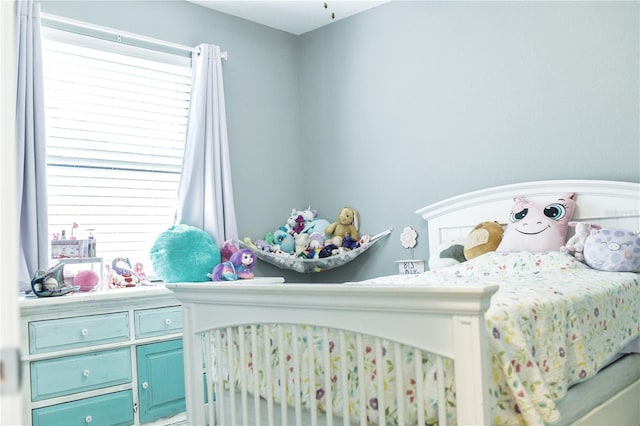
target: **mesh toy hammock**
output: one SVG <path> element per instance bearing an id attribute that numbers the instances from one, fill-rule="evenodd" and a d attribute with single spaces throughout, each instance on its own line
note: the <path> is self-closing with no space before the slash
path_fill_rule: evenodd
<path id="1" fill-rule="evenodd" d="M 296 257 L 291 255 L 280 255 L 256 249 L 247 245 L 243 242 L 239 242 L 240 246 L 246 248 L 250 248 L 257 258 L 283 269 L 288 269 L 303 273 L 312 273 L 326 271 L 343 265 L 351 261 L 367 250 L 378 241 L 391 233 L 391 228 L 384 231 L 373 236 L 367 244 L 343 253 L 322 258 L 309 259 Z"/>

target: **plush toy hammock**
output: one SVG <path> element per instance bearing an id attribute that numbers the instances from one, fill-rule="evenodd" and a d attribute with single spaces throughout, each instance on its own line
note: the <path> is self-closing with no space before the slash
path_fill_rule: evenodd
<path id="1" fill-rule="evenodd" d="M 239 246 L 250 248 L 257 258 L 283 269 L 288 269 L 303 273 L 312 273 L 326 271 L 343 265 L 351 261 L 370 248 L 375 243 L 391 233 L 391 228 L 384 231 L 371 237 L 368 243 L 357 248 L 343 253 L 322 258 L 309 259 L 296 257 L 291 255 L 281 255 L 256 249 L 247 245 L 243 242 L 239 242 Z"/>

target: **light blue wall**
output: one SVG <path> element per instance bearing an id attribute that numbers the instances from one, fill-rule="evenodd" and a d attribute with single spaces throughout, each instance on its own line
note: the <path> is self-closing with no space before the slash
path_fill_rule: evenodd
<path id="1" fill-rule="evenodd" d="M 566 178 L 640 181 L 639 87 L 639 2 L 439 2 L 395 1 L 300 37 L 302 122 L 306 158 L 313 159 L 323 174 L 312 187 L 315 203 L 320 210 L 334 212 L 345 202 L 360 209 L 362 228 L 373 233 L 391 225 L 396 230 L 385 245 L 346 268 L 318 278 L 339 280 L 341 271 L 353 280 L 396 272 L 393 260 L 407 257 L 398 239 L 402 227 L 411 225 L 419 232 L 417 254 L 426 257 L 426 224 L 413 213 L 416 209 L 449 196 L 485 187 L 522 181 Z"/>
<path id="2" fill-rule="evenodd" d="M 413 212 L 420 207 L 458 193 L 512 182 L 562 178 L 640 180 L 639 39 L 639 2 L 471 2 L 395 1 L 298 37 L 180 1 L 140 2 L 44 1 L 43 11 L 188 45 L 211 41 L 230 52 L 224 71 L 236 204 L 241 235 L 257 238 L 285 219 L 291 208 L 311 205 L 331 221 L 344 203 L 360 209 L 362 232 L 373 234 L 391 226 L 395 229 L 390 237 L 347 266 L 328 272 L 309 276 L 283 271 L 261 262 L 257 270 L 260 275 L 283 275 L 289 281 L 319 281 L 338 282 L 396 273 L 395 260 L 407 257 L 398 240 L 403 226 L 413 226 L 420 234 L 414 256 L 426 258 L 426 226 Z"/>

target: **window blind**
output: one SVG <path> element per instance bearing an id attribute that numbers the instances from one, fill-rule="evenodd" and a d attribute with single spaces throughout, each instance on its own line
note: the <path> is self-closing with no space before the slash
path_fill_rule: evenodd
<path id="1" fill-rule="evenodd" d="M 73 223 L 79 224 L 73 235 L 84 239 L 92 229 L 96 238 L 97 253 L 108 265 L 115 258 L 129 258 L 132 264 L 142 261 L 147 275 L 153 275 L 148 252 L 158 235 L 173 223 L 183 154 L 191 86 L 190 59 L 130 46 L 47 28 L 43 33 L 43 66 L 44 70 L 49 224 L 51 234 L 64 232 L 70 237 Z"/>

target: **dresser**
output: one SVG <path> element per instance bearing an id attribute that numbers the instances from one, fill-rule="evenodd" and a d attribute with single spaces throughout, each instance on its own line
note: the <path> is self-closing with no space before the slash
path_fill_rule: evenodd
<path id="1" fill-rule="evenodd" d="M 24 298 L 19 301 L 24 405 L 23 420 L 34 425 L 90 425 L 173 424 L 184 422 L 185 400 L 181 307 L 171 291 L 162 286 L 149 286 L 75 294 L 66 296 L 45 298 Z"/>

